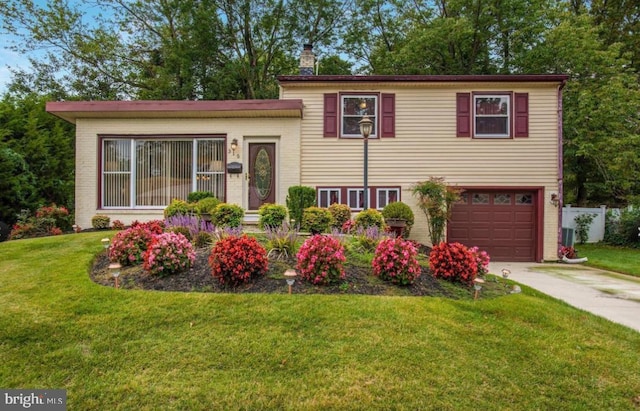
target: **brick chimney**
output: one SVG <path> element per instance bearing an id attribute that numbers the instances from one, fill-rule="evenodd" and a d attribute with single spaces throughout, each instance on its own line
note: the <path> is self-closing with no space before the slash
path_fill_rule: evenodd
<path id="1" fill-rule="evenodd" d="M 302 52 L 300 56 L 300 75 L 309 76 L 314 75 L 315 57 L 312 50 L 313 46 L 312 44 L 304 44 Z"/>

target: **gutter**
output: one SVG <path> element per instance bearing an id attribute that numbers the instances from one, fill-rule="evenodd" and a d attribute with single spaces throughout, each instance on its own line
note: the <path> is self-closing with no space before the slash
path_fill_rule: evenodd
<path id="1" fill-rule="evenodd" d="M 558 146 L 558 199 L 559 197 L 558 210 L 557 246 L 555 250 L 559 250 L 562 245 L 562 211 L 564 202 L 563 195 L 563 96 L 562 92 L 567 82 L 565 78 L 558 87 L 557 104 L 557 114 Z"/>

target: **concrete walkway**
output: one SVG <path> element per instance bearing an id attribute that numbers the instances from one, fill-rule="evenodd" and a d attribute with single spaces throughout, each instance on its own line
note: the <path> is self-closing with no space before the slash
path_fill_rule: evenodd
<path id="1" fill-rule="evenodd" d="M 509 279 L 530 287 L 563 301 L 575 307 L 605 318 L 611 321 L 627 326 L 640 332 L 640 278 L 620 274 L 587 267 L 577 264 L 502 263 L 498 262 L 491 262 L 489 272 L 500 275 L 503 268 L 509 269 L 511 273 Z"/>

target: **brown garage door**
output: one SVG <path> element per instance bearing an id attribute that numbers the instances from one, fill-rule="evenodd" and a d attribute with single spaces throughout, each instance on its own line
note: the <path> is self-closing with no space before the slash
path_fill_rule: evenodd
<path id="1" fill-rule="evenodd" d="M 493 261 L 535 261 L 536 232 L 535 228 L 536 220 L 536 193 L 527 191 L 479 191 L 468 190 L 463 195 L 462 200 L 454 205 L 451 220 L 448 226 L 448 242 L 461 242 L 468 246 L 476 246 L 487 251 Z"/>

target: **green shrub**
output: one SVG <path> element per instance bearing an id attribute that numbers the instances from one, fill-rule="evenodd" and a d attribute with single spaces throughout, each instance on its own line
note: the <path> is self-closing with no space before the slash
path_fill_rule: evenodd
<path id="1" fill-rule="evenodd" d="M 351 210 L 349 206 L 344 204 L 334 203 L 329 206 L 328 209 L 331 213 L 333 217 L 332 227 L 335 228 L 341 229 L 346 222 L 350 220 L 351 216 Z"/>
<path id="2" fill-rule="evenodd" d="M 316 191 L 312 187 L 304 186 L 293 186 L 288 188 L 288 194 L 286 200 L 286 205 L 289 211 L 290 220 L 297 226 L 301 226 L 302 225 L 304 210 L 309 207 L 316 205 Z"/>
<path id="3" fill-rule="evenodd" d="M 356 228 L 361 227 L 365 229 L 372 226 L 376 226 L 380 229 L 384 229 L 384 218 L 381 212 L 375 209 L 368 209 L 359 212 L 354 219 Z"/>
<path id="4" fill-rule="evenodd" d="M 213 193 L 206 191 L 195 191 L 188 194 L 187 201 L 189 203 L 196 203 L 201 200 L 207 198 L 215 197 Z"/>
<path id="5" fill-rule="evenodd" d="M 576 231 L 575 229 L 577 239 L 580 244 L 584 244 L 588 241 L 589 235 L 589 230 L 592 223 L 596 216 L 595 214 L 580 214 L 574 218 L 576 225 Z"/>
<path id="6" fill-rule="evenodd" d="M 194 208 L 193 204 L 190 204 L 183 200 L 177 199 L 173 199 L 169 205 L 165 208 L 164 213 L 164 218 L 172 217 L 176 215 L 187 215 L 193 212 Z"/>
<path id="7" fill-rule="evenodd" d="M 243 220 L 244 214 L 244 210 L 239 206 L 235 204 L 220 203 L 214 210 L 211 216 L 211 221 L 215 226 L 220 228 L 225 227 L 236 228 L 241 226 Z"/>
<path id="8" fill-rule="evenodd" d="M 402 202 L 393 202 L 386 205 L 382 210 L 382 214 L 385 219 L 402 219 L 406 221 L 406 225 L 403 232 L 403 237 L 408 239 L 410 232 L 415 220 L 414 218 L 414 214 L 410 207 L 406 204 Z"/>
<path id="9" fill-rule="evenodd" d="M 615 245 L 640 248 L 640 240 L 638 228 L 640 225 L 640 208 L 635 208 L 631 210 L 628 209 L 621 211 L 620 215 L 618 216 L 608 211 L 605 226 L 605 234 L 604 241 L 610 244 Z"/>
<path id="10" fill-rule="evenodd" d="M 333 220 L 332 215 L 328 209 L 312 206 L 304 209 L 302 220 L 302 230 L 317 234 L 327 231 L 332 224 Z"/>
<path id="11" fill-rule="evenodd" d="M 110 225 L 110 217 L 106 215 L 96 215 L 94 216 L 93 216 L 91 221 L 93 229 L 108 229 Z"/>
<path id="12" fill-rule="evenodd" d="M 265 229 L 269 227 L 273 228 L 281 226 L 285 220 L 287 215 L 287 208 L 282 205 L 266 203 L 261 206 L 258 211 L 259 217 L 258 225 L 261 229 Z"/>
<path id="13" fill-rule="evenodd" d="M 207 214 L 212 215 L 216 207 L 220 204 L 220 200 L 215 197 L 207 197 L 200 200 L 196 203 L 194 208 L 198 215 Z"/>

